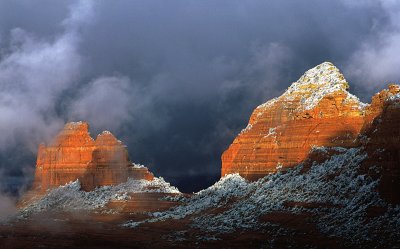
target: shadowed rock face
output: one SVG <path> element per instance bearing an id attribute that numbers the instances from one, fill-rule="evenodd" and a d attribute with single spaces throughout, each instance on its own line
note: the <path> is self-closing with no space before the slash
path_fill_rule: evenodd
<path id="1" fill-rule="evenodd" d="M 58 135 L 54 141 L 47 148 L 43 143 L 39 147 L 36 168 L 34 186 L 35 189 L 42 191 L 65 184 L 71 181 L 80 180 L 84 190 L 91 190 L 98 186 L 119 184 L 126 181 L 128 177 L 136 179 L 144 179 L 149 180 L 153 179 L 153 175 L 144 167 L 136 167 L 129 161 L 128 154 L 126 147 L 122 142 L 116 139 L 110 132 L 106 131 L 97 136 L 96 141 L 91 137 L 88 131 L 88 124 L 84 122 L 74 122 L 66 124 L 64 128 Z"/>
<path id="2" fill-rule="evenodd" d="M 315 146 L 336 147 L 360 147 L 359 134 L 369 128 L 371 122 L 382 112 L 382 103 L 385 99 L 384 94 L 389 95 L 390 91 L 396 91 L 397 86 L 392 85 L 389 90 L 383 91 L 382 96 L 375 96 L 371 105 L 367 105 L 359 101 L 357 97 L 347 92 L 348 84 L 337 68 L 331 63 L 325 62 L 309 70 L 296 82 L 291 85 L 282 96 L 271 100 L 257 107 L 251 115 L 248 126 L 238 135 L 230 146 L 222 155 L 222 176 L 231 173 L 238 173 L 247 179 L 254 180 L 278 170 L 292 167 L 307 159 L 310 149 Z"/>
<path id="3" fill-rule="evenodd" d="M 364 130 L 360 139 L 365 150 L 369 155 L 362 165 L 362 173 L 365 173 L 379 180 L 378 190 L 383 198 L 390 203 L 400 203 L 400 125 L 400 85 L 390 85 L 389 89 L 385 89 L 373 96 L 371 105 L 368 107 Z"/>

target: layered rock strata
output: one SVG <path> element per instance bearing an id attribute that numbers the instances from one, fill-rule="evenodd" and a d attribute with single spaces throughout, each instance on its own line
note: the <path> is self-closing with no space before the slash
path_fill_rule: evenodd
<path id="1" fill-rule="evenodd" d="M 88 123 L 83 122 L 72 122 L 66 124 L 64 128 L 50 145 L 46 146 L 43 144 L 39 145 L 34 184 L 34 189 L 42 191 L 65 184 L 72 181 L 79 179 L 84 190 L 91 190 L 99 186 L 119 184 L 126 181 L 128 177 L 135 179 L 144 179 L 149 180 L 153 179 L 153 174 L 149 172 L 147 168 L 131 163 L 128 157 L 128 153 L 125 145 L 114 137 L 110 132 L 106 131 L 98 135 L 95 140 L 90 136 Z"/>
<path id="2" fill-rule="evenodd" d="M 382 99 L 391 92 L 396 91 L 397 87 L 392 85 L 389 89 L 374 97 L 371 105 L 364 104 L 355 96 L 347 92 L 348 84 L 344 77 L 332 63 L 325 62 L 307 71 L 297 82 L 295 82 L 279 97 L 271 100 L 257 107 L 251 115 L 248 126 L 238 135 L 230 146 L 222 155 L 222 176 L 231 173 L 238 173 L 247 179 L 254 180 L 271 173 L 292 167 L 307 159 L 310 151 L 313 147 L 357 147 L 362 144 L 358 138 L 362 132 L 367 130 L 371 123 L 382 111 Z"/>

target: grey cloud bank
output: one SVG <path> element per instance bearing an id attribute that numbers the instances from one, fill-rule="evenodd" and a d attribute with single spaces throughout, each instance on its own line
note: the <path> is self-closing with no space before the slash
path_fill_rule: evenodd
<path id="1" fill-rule="evenodd" d="M 49 140 L 67 120 L 88 120 L 93 131 L 110 130 L 128 145 L 133 161 L 148 165 L 153 172 L 164 177 L 185 191 L 193 191 L 205 187 L 217 179 L 220 173 L 220 156 L 240 130 L 245 126 L 254 107 L 279 94 L 306 70 L 323 61 L 331 61 L 344 71 L 352 87 L 352 91 L 369 101 L 370 96 L 388 82 L 398 81 L 400 61 L 398 57 L 400 38 L 399 4 L 394 1 L 149 1 L 39 1 L 33 4 L 29 1 L 5 1 L 0 2 L 0 156 L 0 165 L 3 177 L 27 176 L 34 165 L 35 151 L 39 142 Z"/>

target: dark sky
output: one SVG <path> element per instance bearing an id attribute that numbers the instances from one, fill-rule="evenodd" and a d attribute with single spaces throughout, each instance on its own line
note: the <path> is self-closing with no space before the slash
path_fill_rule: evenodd
<path id="1" fill-rule="evenodd" d="M 281 93 L 306 70 L 324 61 L 331 61 L 344 72 L 353 92 L 368 102 L 373 93 L 386 86 L 388 82 L 398 82 L 400 74 L 400 4 L 393 0 L 367 1 L 349 0 L 271 1 L 223 0 L 219 1 L 195 0 L 173 1 L 157 0 L 136 1 L 126 0 L 104 1 L 0 0 L 0 177 L 3 190 L 18 189 L 29 181 L 35 162 L 35 155 L 38 144 L 53 137 L 66 121 L 86 120 L 90 123 L 93 136 L 103 130 L 110 130 L 128 145 L 131 159 L 147 166 L 158 176 L 162 176 L 184 191 L 195 191 L 212 184 L 220 175 L 220 156 L 241 129 L 245 127 L 252 111 L 256 106 Z"/>

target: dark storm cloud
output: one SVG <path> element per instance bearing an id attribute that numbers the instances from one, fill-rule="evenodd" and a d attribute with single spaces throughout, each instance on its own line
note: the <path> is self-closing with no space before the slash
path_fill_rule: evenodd
<path id="1" fill-rule="evenodd" d="M 0 70 L 0 131 L 2 135 L 0 139 L 1 163 L 1 190 L 6 188 L 3 183 L 18 176 L 28 180 L 32 178 L 32 166 L 34 162 L 33 156 L 39 143 L 43 141 L 48 141 L 62 126 L 64 122 L 63 118 L 57 114 L 56 103 L 64 97 L 64 91 L 77 86 L 78 79 L 81 77 L 84 60 L 78 51 L 80 40 L 79 30 L 92 18 L 92 7 L 88 0 L 83 3 L 71 6 L 72 10 L 70 14 L 66 13 L 63 21 L 59 23 L 61 32 L 49 36 L 39 37 L 35 33 L 16 26 L 11 28 L 7 34 L 6 42 L 1 43 L 5 46 L 1 51 Z M 4 8 L 8 4 L 2 3 L 2 12 L 13 12 Z M 21 181 L 22 185 L 27 182 Z"/>
<path id="2" fill-rule="evenodd" d="M 67 1 L 40 1 L 36 6 L 27 0 L 0 2 L 0 120 L 0 148 L 5 152 L 17 144 L 22 144 L 28 148 L 36 148 L 38 142 L 48 139 L 67 120 L 88 119 L 94 133 L 107 128 L 117 134 L 129 147 L 132 160 L 148 165 L 157 175 L 161 175 L 187 190 L 203 187 L 217 178 L 220 172 L 220 156 L 247 121 L 254 107 L 279 94 L 307 69 L 324 61 L 331 61 L 347 73 L 355 92 L 369 98 L 375 88 L 383 86 L 382 82 L 398 80 L 399 61 L 395 53 L 399 50 L 399 5 L 393 1 L 227 1 L 85 1 L 71 3 Z M 2 169 L 20 168 L 6 159 L 1 162 Z M 198 182 L 204 178 L 204 183 L 194 184 L 190 180 Z"/>
<path id="3" fill-rule="evenodd" d="M 400 74 L 397 68 L 400 66 L 400 57 L 398 56 L 400 53 L 400 5 L 398 1 L 387 0 L 389 1 L 380 1 L 380 5 L 383 11 L 386 15 L 385 17 L 388 21 L 383 28 L 376 20 L 371 27 L 371 29 L 375 35 L 369 39 L 362 40 L 358 49 L 353 52 L 347 65 L 346 70 L 351 78 L 353 78 L 362 83 L 368 92 L 375 92 L 387 86 L 388 83 L 399 83 L 399 78 Z M 363 4 L 368 6 L 372 3 L 368 3 L 368 2 Z M 359 5 L 351 6 L 356 9 Z"/>
<path id="4" fill-rule="evenodd" d="M 79 28 L 92 18 L 92 7 L 89 1 L 85 1 L 84 4 L 74 5 L 73 10 L 61 23 L 64 32 L 55 35 L 53 39 L 44 39 L 18 27 L 12 28 L 9 33 L 8 47 L 2 55 L 0 63 L 0 130 L 2 134 L 0 141 L 0 149 L 5 149 L 16 144 L 21 141 L 33 150 L 41 140 L 46 140 L 48 134 L 52 134 L 63 125 L 63 120 L 56 114 L 55 105 L 59 98 L 63 98 L 63 91 L 76 86 L 76 82 L 80 77 L 83 59 L 78 50 L 79 42 Z"/>

